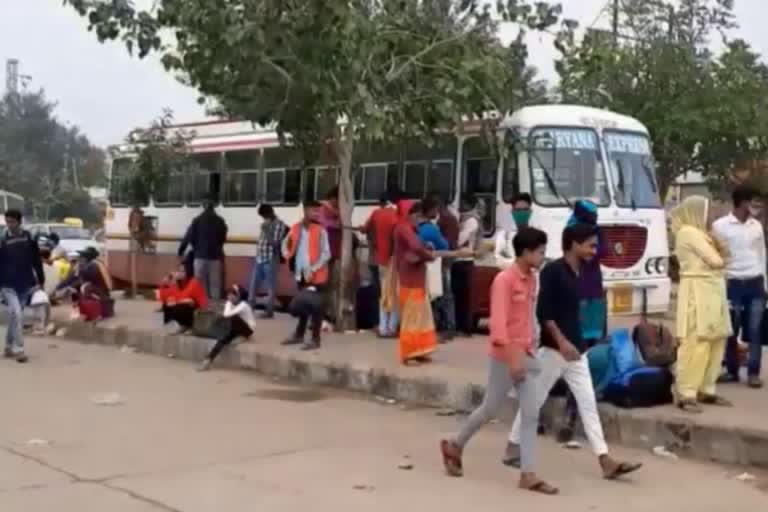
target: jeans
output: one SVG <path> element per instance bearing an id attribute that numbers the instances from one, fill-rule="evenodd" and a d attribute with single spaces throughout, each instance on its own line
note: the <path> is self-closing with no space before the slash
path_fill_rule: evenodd
<path id="1" fill-rule="evenodd" d="M 457 330 L 465 334 L 469 335 L 473 334 L 474 328 L 474 313 L 472 309 L 471 289 L 474 261 L 459 260 L 454 262 L 451 269 L 452 275 L 452 288 L 455 304 L 455 318 Z"/>
<path id="2" fill-rule="evenodd" d="M 725 358 L 725 363 L 728 373 L 735 377 L 739 375 L 738 339 L 740 333 L 743 340 L 749 344 L 748 367 L 748 375 L 752 377 L 759 376 L 761 371 L 762 346 L 761 325 L 766 302 L 766 297 L 762 276 L 750 279 L 727 279 L 727 294 L 733 329 L 733 335 L 728 340 Z"/>
<path id="3" fill-rule="evenodd" d="M 252 336 L 253 332 L 249 326 L 245 323 L 240 316 L 235 316 L 230 318 L 229 319 L 229 326 L 226 333 L 225 333 L 218 339 L 206 358 L 208 360 L 213 362 L 223 349 L 227 346 L 234 340 L 239 337 L 247 338 Z"/>
<path id="4" fill-rule="evenodd" d="M 194 275 L 202 285 L 209 299 L 214 300 L 220 300 L 222 292 L 223 270 L 223 264 L 222 260 L 211 260 L 196 258 L 194 261 Z"/>
<path id="5" fill-rule="evenodd" d="M 271 261 L 267 262 L 258 262 L 254 260 L 253 270 L 249 287 L 249 298 L 253 304 L 259 289 L 266 292 L 267 298 L 265 309 L 268 314 L 274 313 L 277 280 L 279 265 Z"/>
<path id="6" fill-rule="evenodd" d="M 516 389 L 519 404 L 518 415 L 519 438 L 517 440 L 520 446 L 521 462 L 521 471 L 526 472 L 533 472 L 535 464 L 535 449 L 537 438 L 539 411 L 540 407 L 536 387 L 537 378 L 540 372 L 540 366 L 535 358 L 527 356 L 527 375 L 522 381 L 516 382 L 512 380 L 509 367 L 504 363 L 495 359 L 491 359 L 487 386 L 483 401 L 479 408 L 472 413 L 457 436 L 456 441 L 459 447 L 463 448 L 479 429 L 495 417 L 511 389 Z"/>
<path id="7" fill-rule="evenodd" d="M 443 286 L 443 296 L 437 299 L 433 303 L 433 311 L 438 332 L 446 333 L 453 335 L 456 330 L 456 307 L 452 287 L 452 280 L 451 275 L 452 267 L 452 263 L 444 261 L 442 270 Z"/>
<path id="8" fill-rule="evenodd" d="M 386 266 L 379 266 L 377 273 L 379 277 L 379 316 L 379 334 L 383 337 L 398 335 L 400 317 L 399 319 L 399 304 L 395 304 L 392 308 L 392 311 L 385 311 L 381 305 L 381 294 L 384 287 L 383 282 L 386 275 Z"/>
<path id="9" fill-rule="evenodd" d="M 20 292 L 12 288 L 1 288 L 0 293 L 8 309 L 9 315 L 6 338 L 6 349 L 15 355 L 24 353 L 23 324 L 23 310 L 28 301 L 31 290 Z"/>

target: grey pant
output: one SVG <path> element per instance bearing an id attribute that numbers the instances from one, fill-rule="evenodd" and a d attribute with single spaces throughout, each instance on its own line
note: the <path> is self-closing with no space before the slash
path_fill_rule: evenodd
<path id="1" fill-rule="evenodd" d="M 19 292 L 12 288 L 2 288 L 0 291 L 7 307 L 9 316 L 8 320 L 6 338 L 6 351 L 15 355 L 24 353 L 23 322 L 23 311 L 29 298 L 30 291 Z"/>
<path id="2" fill-rule="evenodd" d="M 195 277 L 201 284 L 206 292 L 207 296 L 212 300 L 221 300 L 223 273 L 223 265 L 221 260 L 209 260 L 196 258 L 194 261 L 194 273 Z"/>
<path id="3" fill-rule="evenodd" d="M 516 389 L 519 405 L 519 414 L 521 418 L 521 439 L 520 443 L 521 471 L 526 472 L 533 472 L 535 464 L 535 449 L 537 438 L 539 411 L 536 393 L 536 385 L 535 380 L 540 371 L 538 361 L 533 357 L 528 356 L 526 360 L 528 373 L 525 379 L 519 382 L 513 382 L 508 366 L 504 363 L 492 358 L 490 360 L 488 382 L 483 402 L 469 417 L 456 438 L 456 443 L 463 448 L 476 433 L 483 426 L 496 416 L 502 404 L 511 390 Z"/>

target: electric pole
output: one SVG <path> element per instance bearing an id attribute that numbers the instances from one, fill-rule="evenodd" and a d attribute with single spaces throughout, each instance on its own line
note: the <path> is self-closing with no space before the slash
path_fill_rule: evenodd
<path id="1" fill-rule="evenodd" d="M 619 35 L 619 20 L 620 0 L 613 0 L 612 13 L 612 31 L 614 47 L 618 45 Z"/>
<path id="2" fill-rule="evenodd" d="M 6 93 L 10 95 L 14 95 L 18 93 L 19 81 L 19 76 L 18 72 L 19 68 L 19 61 L 16 59 L 6 59 Z"/>

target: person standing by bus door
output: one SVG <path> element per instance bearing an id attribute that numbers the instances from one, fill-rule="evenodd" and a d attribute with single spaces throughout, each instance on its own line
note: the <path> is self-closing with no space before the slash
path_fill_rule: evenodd
<path id="1" fill-rule="evenodd" d="M 456 321 L 457 330 L 468 336 L 473 335 L 474 325 L 471 298 L 472 290 L 471 290 L 474 265 L 474 258 L 462 258 L 454 260 L 452 274 L 452 287 L 455 301 Z M 479 249 L 482 237 L 481 220 L 477 200 L 473 195 L 462 198 L 460 205 L 460 230 L 457 245 L 459 250 L 467 250 L 475 252 Z"/>
<path id="2" fill-rule="evenodd" d="M 214 200 L 210 198 L 204 202 L 204 211 L 193 220 L 179 248 L 178 255 L 182 259 L 186 252 L 188 245 L 192 246 L 194 253 L 194 275 L 203 286 L 209 299 L 216 301 L 221 299 L 223 288 L 223 277 L 224 247 L 229 229 L 223 218 L 216 213 Z"/>
<path id="3" fill-rule="evenodd" d="M 748 386 L 755 389 L 764 387 L 761 377 L 762 341 L 761 331 L 762 317 L 766 302 L 766 253 L 765 236 L 762 225 L 752 214 L 753 209 L 759 208 L 759 193 L 750 187 L 739 186 L 732 193 L 733 207 L 732 212 L 714 222 L 712 230 L 714 236 L 719 243 L 723 244 L 727 254 L 725 271 L 727 282 L 727 293 L 733 327 L 733 334 L 728 340 L 725 359 L 726 373 L 721 380 L 725 382 L 738 382 L 741 364 L 738 352 L 738 340 L 740 332 L 743 340 L 749 344 L 748 369 Z"/>
<path id="4" fill-rule="evenodd" d="M 258 214 L 262 219 L 260 235 L 257 244 L 257 250 L 254 261 L 248 294 L 251 304 L 255 303 L 256 295 L 260 288 L 267 293 L 267 301 L 265 305 L 265 311 L 262 315 L 262 319 L 269 319 L 274 317 L 274 307 L 275 303 L 278 271 L 280 267 L 280 253 L 282 241 L 287 231 L 287 227 L 276 215 L 273 207 L 268 204 L 261 204 L 258 210 Z"/>
<path id="5" fill-rule="evenodd" d="M 45 275 L 39 250 L 39 246 L 30 233 L 22 228 L 22 213 L 17 210 L 7 210 L 5 214 L 6 228 L 0 239 L 0 293 L 9 311 L 9 317 L 6 336 L 5 358 L 15 358 L 18 363 L 26 363 L 28 359 L 24 351 L 23 326 L 23 310 L 31 295 L 38 287 L 45 288 Z"/>

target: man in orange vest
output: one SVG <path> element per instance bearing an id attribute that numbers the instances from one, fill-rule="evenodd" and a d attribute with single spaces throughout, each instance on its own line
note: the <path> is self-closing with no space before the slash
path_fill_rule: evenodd
<path id="1" fill-rule="evenodd" d="M 317 220 L 318 202 L 307 202 L 304 206 L 304 217 L 302 221 L 293 225 L 285 239 L 283 247 L 283 254 L 293 272 L 300 291 L 291 303 L 291 312 L 299 319 L 295 333 L 282 344 L 286 345 L 302 345 L 302 350 L 314 350 L 320 348 L 321 338 L 321 330 L 325 311 L 326 295 L 330 277 L 329 264 L 331 253 L 327 231 Z M 307 325 L 311 318 L 312 340 L 305 343 L 304 339 Z"/>

